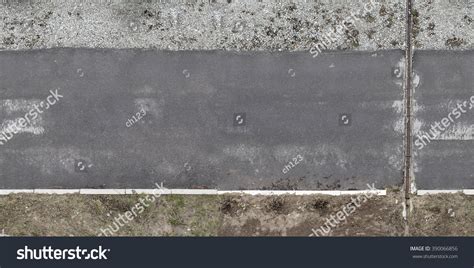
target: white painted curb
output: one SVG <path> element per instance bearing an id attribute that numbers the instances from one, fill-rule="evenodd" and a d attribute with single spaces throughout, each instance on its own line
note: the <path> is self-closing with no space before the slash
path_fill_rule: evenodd
<path id="1" fill-rule="evenodd" d="M 374 194 L 379 196 L 383 196 L 387 195 L 386 190 L 353 190 L 341 191 L 319 190 L 312 191 L 310 190 L 240 190 L 227 190 L 205 189 L 168 189 L 164 188 L 160 189 L 157 188 L 153 189 L 0 189 L 0 195 L 5 195 L 21 193 L 34 194 L 59 194 L 57 195 L 70 194 L 97 195 L 119 195 L 142 194 L 165 195 L 169 195 L 173 194 L 180 195 L 225 195 L 229 194 L 246 195 L 260 195 L 264 196 L 279 195 L 294 195 L 298 196 L 311 195 L 323 195 L 336 196 L 347 195 Z M 461 193 L 467 195 L 474 195 L 474 189 L 457 190 L 418 190 L 417 195 L 421 196 L 425 195 L 448 194 L 452 194 Z"/>
<path id="2" fill-rule="evenodd" d="M 464 189 L 461 189 L 457 190 L 419 190 L 417 191 L 417 195 L 421 196 L 424 195 L 428 195 L 445 194 L 452 194 L 461 193 L 467 195 L 474 195 L 474 189 L 468 189 L 462 190 Z"/>
<path id="3" fill-rule="evenodd" d="M 80 189 L 70 189 L 72 190 L 66 189 L 35 189 L 33 193 L 38 194 L 78 194 L 80 193 Z M 53 191 L 55 192 L 52 192 Z"/>
<path id="4" fill-rule="evenodd" d="M 24 189 L 4 189 L 0 190 L 0 195 L 6 195 L 20 193 L 32 193 L 30 194 L 34 193 L 34 190 Z"/>
<path id="5" fill-rule="evenodd" d="M 171 189 L 171 194 L 186 195 L 216 195 L 218 194 L 218 190 L 214 189 Z"/>
<path id="6" fill-rule="evenodd" d="M 349 195 L 371 194 L 375 195 L 384 196 L 386 195 L 386 190 L 375 190 L 345 191 L 327 191 L 323 190 L 319 191 L 289 190 L 262 190 L 222 191 L 214 189 L 168 189 L 164 188 L 160 189 L 157 188 L 153 189 L 8 189 L 0 190 L 0 195 L 4 195 L 20 193 L 41 194 L 71 194 L 94 195 L 119 195 L 142 194 L 165 195 L 169 195 L 173 194 L 178 195 L 226 195 L 230 194 L 247 195 L 260 195 L 264 196 L 279 195 L 295 195 L 299 196 L 306 195 L 328 195 L 332 196 Z"/>
<path id="7" fill-rule="evenodd" d="M 162 188 L 163 189 L 154 188 L 156 189 L 127 189 L 125 190 L 125 194 L 138 194 L 155 195 L 167 195 L 172 194 L 170 189 L 166 189 Z"/>
<path id="8" fill-rule="evenodd" d="M 124 189 L 80 189 L 78 194 L 93 195 L 107 194 L 114 195 L 124 195 L 126 194 L 126 190 Z"/>
<path id="9" fill-rule="evenodd" d="M 319 191 L 310 191 L 298 190 L 290 191 L 274 190 L 276 191 L 268 190 L 264 191 L 256 190 L 245 190 L 243 191 L 218 191 L 218 195 L 229 194 L 252 195 L 296 195 L 300 196 L 305 195 L 328 195 L 332 196 L 349 195 L 357 195 L 367 193 L 367 194 L 371 193 L 377 195 L 386 195 L 386 190 L 372 190 L 350 191 L 323 191 L 325 190 Z"/>
<path id="10" fill-rule="evenodd" d="M 465 189 L 467 190 L 463 190 L 463 193 L 467 195 L 474 195 L 474 189 Z"/>

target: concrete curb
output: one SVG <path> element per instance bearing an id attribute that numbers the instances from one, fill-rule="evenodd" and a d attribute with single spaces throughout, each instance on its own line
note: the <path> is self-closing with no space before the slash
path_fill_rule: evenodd
<path id="1" fill-rule="evenodd" d="M 322 190 L 320 191 L 286 190 L 270 191 L 272 190 L 262 190 L 222 191 L 215 189 L 160 189 L 156 188 L 154 189 L 6 189 L 0 190 L 0 195 L 4 195 L 20 193 L 41 194 L 57 194 L 61 195 L 66 194 L 97 195 L 121 195 L 142 194 L 165 195 L 228 195 L 232 194 L 243 195 L 260 195 L 264 196 L 279 195 L 295 195 L 299 196 L 306 195 L 328 195 L 332 196 L 349 195 L 357 195 L 366 193 L 370 193 L 381 196 L 386 196 L 386 190 L 368 190 L 346 191 L 326 191 Z"/>
<path id="2" fill-rule="evenodd" d="M 386 190 L 374 190 L 376 191 L 369 190 L 351 191 L 353 190 L 343 191 L 323 191 L 325 190 L 317 191 L 307 191 L 301 190 L 287 191 L 289 190 L 283 191 L 279 190 L 273 191 L 269 190 L 265 191 L 253 190 L 249 190 L 245 191 L 218 191 L 219 195 L 229 194 L 252 195 L 295 195 L 299 196 L 306 195 L 328 195 L 332 196 L 349 195 L 357 195 L 367 193 L 372 193 L 378 195 L 386 195 Z"/>
<path id="3" fill-rule="evenodd" d="M 163 189 L 154 188 L 156 189 L 125 189 L 125 194 L 129 195 L 132 194 L 138 194 L 155 195 L 167 195 L 172 194 L 171 190 L 162 188 Z"/>
<path id="4" fill-rule="evenodd" d="M 30 193 L 30 194 L 34 193 L 34 190 L 24 189 L 4 189 L 0 190 L 0 195 L 4 195 L 20 193 Z"/>
<path id="5" fill-rule="evenodd" d="M 463 193 L 467 195 L 474 195 L 474 189 L 465 189 L 467 190 L 463 190 Z"/>
<path id="6" fill-rule="evenodd" d="M 54 191 L 54 194 L 78 194 L 80 193 L 80 189 L 71 189 L 73 190 L 63 189 L 35 189 L 34 192 L 36 194 L 50 194 L 52 190 Z"/>
<path id="7" fill-rule="evenodd" d="M 5 195 L 21 193 L 36 194 L 71 194 L 94 195 L 119 195 L 142 194 L 165 195 L 169 195 L 173 194 L 178 195 L 226 195 L 230 194 L 243 195 L 260 195 L 264 196 L 279 195 L 295 195 L 299 196 L 308 195 L 327 195 L 331 196 L 352 195 L 358 195 L 366 193 L 372 193 L 381 196 L 387 195 L 386 190 L 361 190 L 333 191 L 317 190 L 313 191 L 309 190 L 274 190 L 241 190 L 241 191 L 209 189 L 160 189 L 154 188 L 156 189 L 0 189 L 0 195 Z M 425 195 L 448 194 L 462 193 L 466 195 L 474 195 L 474 189 L 457 190 L 418 190 L 417 195 L 421 196 Z"/>
<path id="8" fill-rule="evenodd" d="M 428 195 L 445 194 L 450 194 L 461 193 L 467 195 L 474 195 L 474 189 L 463 189 L 465 190 L 460 189 L 458 190 L 419 190 L 417 191 L 417 195 L 421 196 L 424 195 Z"/>
<path id="9" fill-rule="evenodd" d="M 126 194 L 126 190 L 124 189 L 80 189 L 78 194 L 91 195 L 109 194 L 112 195 L 122 195 Z M 53 190 L 51 193 L 55 193 L 56 191 Z"/>

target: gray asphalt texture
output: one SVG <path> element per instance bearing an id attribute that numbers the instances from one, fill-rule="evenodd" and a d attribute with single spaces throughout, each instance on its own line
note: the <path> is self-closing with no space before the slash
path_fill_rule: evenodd
<path id="1" fill-rule="evenodd" d="M 418 189 L 474 189 L 474 65 L 474 51 L 455 52 L 443 51 L 416 51 L 414 57 L 414 69 L 420 78 L 418 87 L 414 90 L 416 103 L 415 114 L 415 132 L 414 141 L 418 140 L 419 131 L 428 132 L 435 122 L 439 122 L 443 131 L 438 129 L 439 134 L 435 136 L 430 133 L 429 138 L 435 138 L 430 141 L 424 137 L 425 146 L 414 146 L 414 160 L 415 180 Z M 457 104 L 466 103 L 466 107 L 457 108 Z M 445 118 L 445 123 L 448 127 L 443 126 L 441 122 Z M 459 109 L 456 114 L 455 109 Z"/>
<path id="2" fill-rule="evenodd" d="M 403 142 L 403 97 L 402 80 L 394 74 L 394 69 L 403 59 L 403 51 L 334 53 L 326 52 L 315 58 L 307 52 L 266 53 L 200 52 L 172 52 L 148 50 L 52 49 L 33 51 L 4 51 L 0 53 L 0 118 L 4 125 L 30 111 L 33 104 L 45 99 L 51 90 L 58 89 L 63 98 L 44 112 L 27 128 L 0 147 L 0 188 L 153 188 L 156 181 L 169 188 L 265 189 L 326 190 L 368 189 L 367 183 L 382 188 L 402 184 Z M 129 127 L 127 121 L 143 109 L 145 116 Z"/>

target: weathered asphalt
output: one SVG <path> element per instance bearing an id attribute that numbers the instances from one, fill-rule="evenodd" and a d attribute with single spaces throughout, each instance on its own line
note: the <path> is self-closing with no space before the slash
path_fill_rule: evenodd
<path id="1" fill-rule="evenodd" d="M 414 143 L 420 139 L 418 146 L 414 146 L 414 173 L 417 188 L 426 190 L 437 189 L 474 189 L 474 106 L 471 106 L 471 98 L 474 94 L 474 51 L 442 52 L 430 51 L 417 51 L 414 56 L 414 69 L 419 78 L 414 81 L 419 85 L 414 89 L 415 109 Z M 439 135 L 435 136 L 430 134 L 429 138 L 435 138 L 430 141 L 423 137 L 424 145 L 419 137 L 420 131 L 427 132 L 436 121 L 440 123 L 441 129 L 437 128 Z M 467 107 L 457 108 L 457 105 L 467 102 Z M 445 122 L 448 128 L 441 124 L 442 119 L 446 117 Z M 453 110 L 458 109 L 458 114 Z"/>
<path id="2" fill-rule="evenodd" d="M 284 53 L 180 52 L 163 52 L 147 50 L 52 49 L 33 51 L 4 51 L 0 53 L 0 117 L 4 130 L 9 121 L 21 117 L 49 95 L 49 90 L 58 89 L 63 98 L 40 115 L 5 144 L 0 146 L 0 188 L 152 188 L 154 182 L 162 182 L 169 188 L 268 189 L 366 189 L 368 183 L 380 188 L 401 184 L 403 164 L 403 98 L 402 79 L 395 68 L 403 59 L 403 51 L 324 53 L 315 59 L 308 53 Z M 140 121 L 127 128 L 127 120 L 142 109 L 147 113 Z M 234 122 L 234 116 L 245 113 L 244 126 Z M 351 120 L 348 126 L 339 117 L 347 113 Z M 285 168 L 294 157 L 299 162 L 292 168 Z M 426 170 L 426 161 L 421 165 Z"/>

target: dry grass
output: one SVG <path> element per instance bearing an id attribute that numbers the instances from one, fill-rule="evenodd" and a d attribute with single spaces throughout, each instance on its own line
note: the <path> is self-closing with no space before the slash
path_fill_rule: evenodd
<path id="1" fill-rule="evenodd" d="M 252 196 L 187 196 L 174 195 L 159 197 L 134 219 L 120 229 L 116 234 L 120 236 L 309 236 L 312 228 L 316 229 L 345 205 L 351 201 L 350 197 L 312 196 L 290 196 L 274 197 Z M 63 195 L 42 195 L 17 194 L 0 197 L 0 227 L 7 235 L 26 236 L 94 236 L 113 223 L 113 218 L 130 210 L 144 195 L 110 196 Z M 420 196 L 413 198 L 413 209 L 408 220 L 409 235 L 424 236 L 474 236 L 474 197 L 455 195 Z M 406 221 L 402 218 L 402 200 L 398 192 L 390 191 L 387 196 L 377 196 L 364 203 L 343 222 L 331 230 L 330 236 L 401 236 L 405 234 Z"/>

